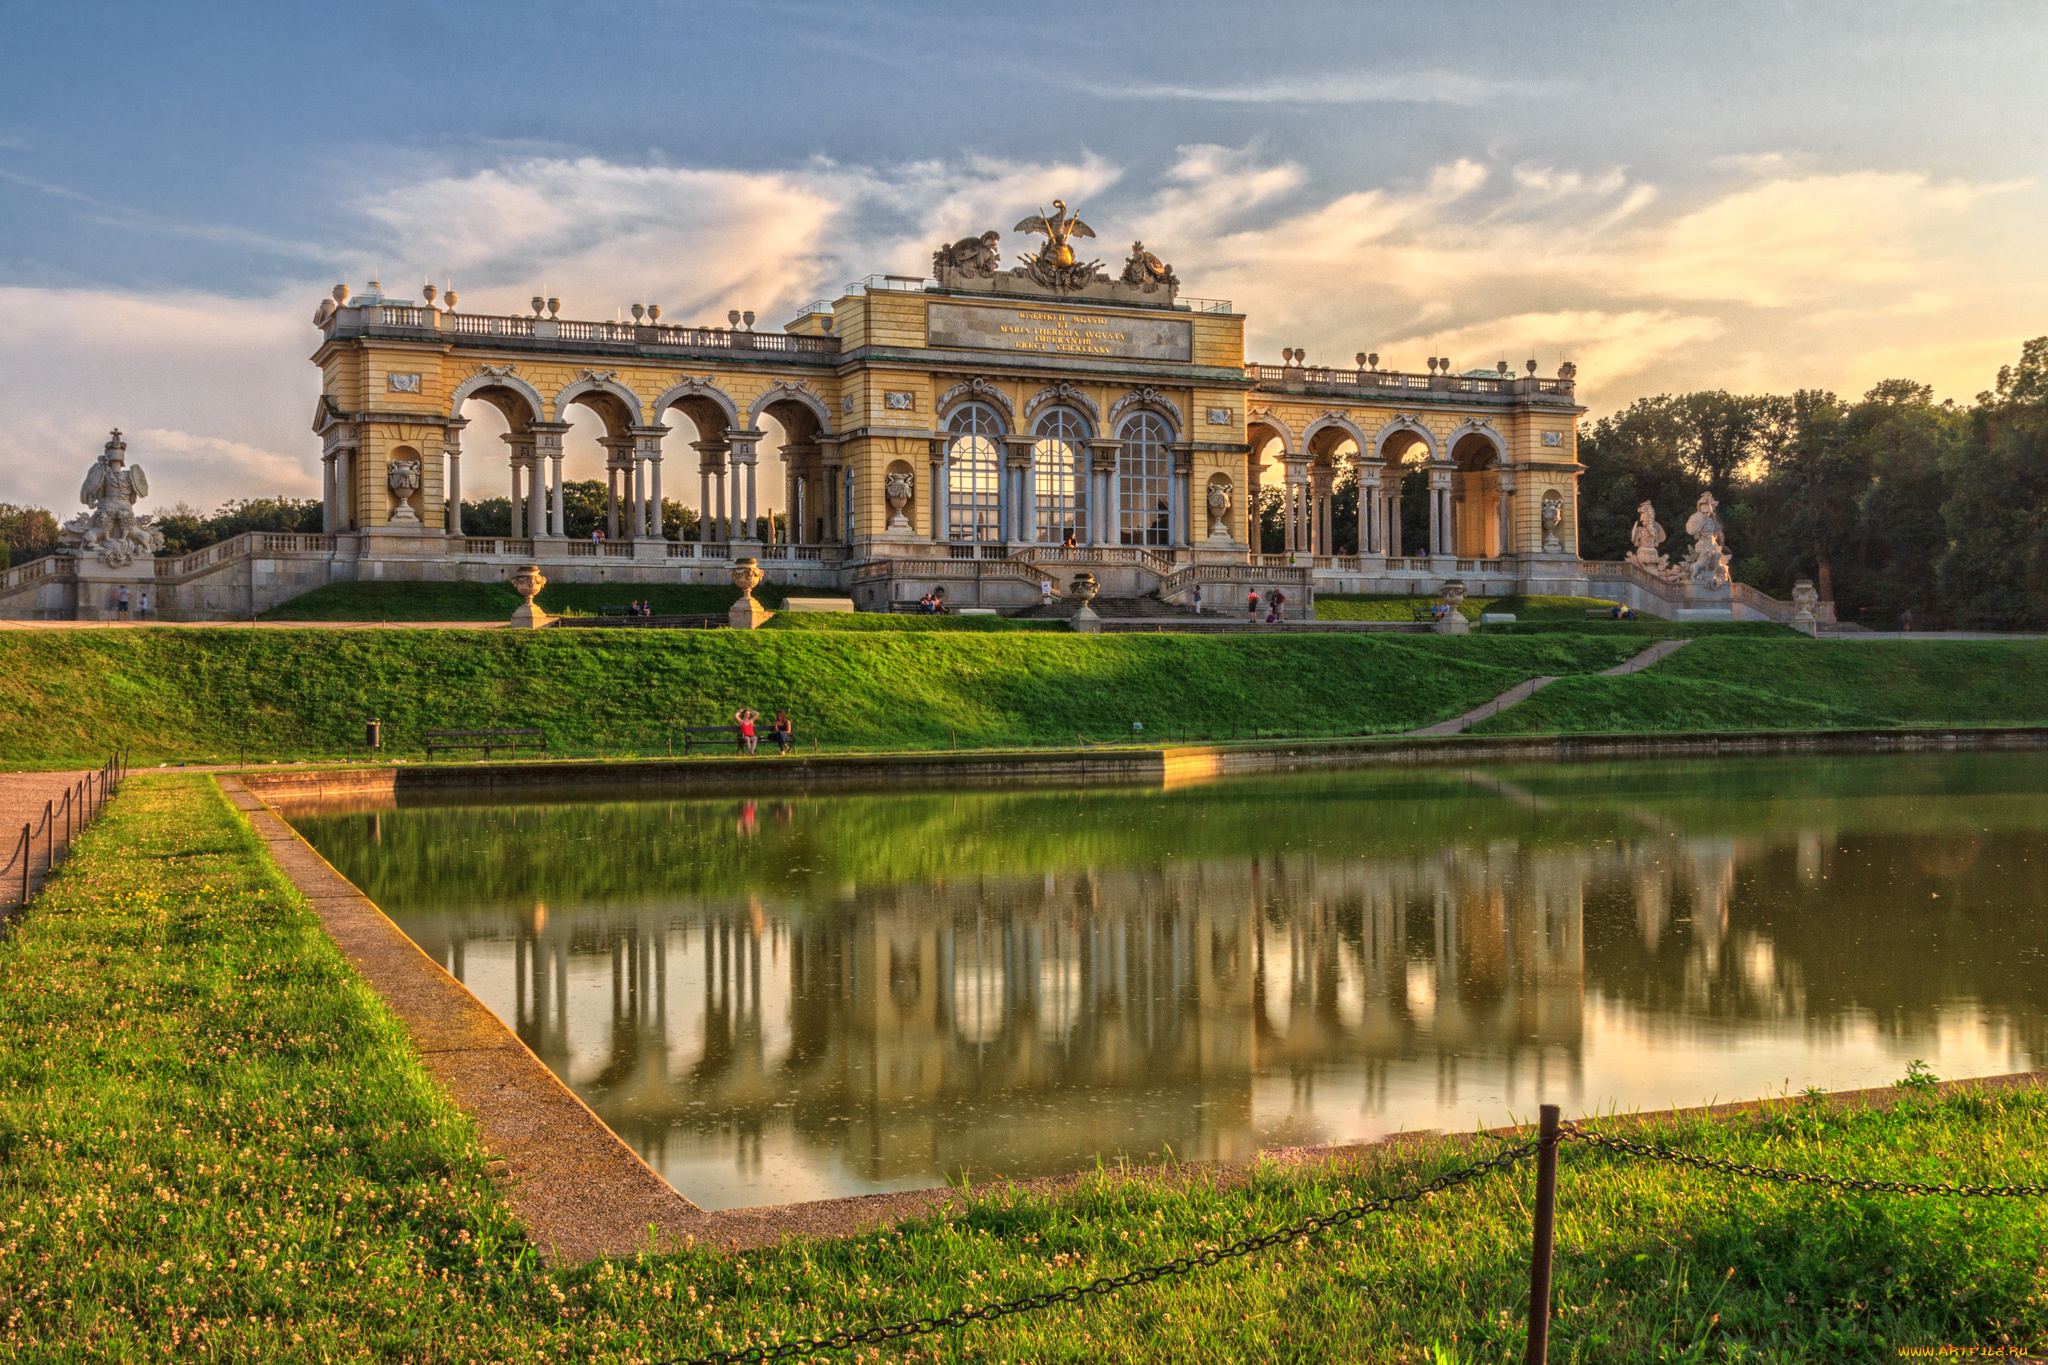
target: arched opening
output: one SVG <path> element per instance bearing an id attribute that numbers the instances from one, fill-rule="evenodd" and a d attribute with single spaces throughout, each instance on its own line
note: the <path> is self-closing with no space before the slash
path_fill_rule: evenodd
<path id="1" fill-rule="evenodd" d="M 1431 452 L 1427 440 L 1414 430 L 1402 429 L 1391 433 L 1381 442 L 1380 453 L 1383 464 L 1379 492 L 1382 502 L 1382 524 L 1385 529 L 1386 554 L 1390 557 L 1419 556 L 1430 554 L 1430 529 L 1428 473 L 1424 465 Z"/>
<path id="2" fill-rule="evenodd" d="M 1279 478 L 1269 482 L 1262 479 L 1261 472 L 1273 462 L 1284 462 L 1288 449 L 1287 434 L 1273 425 L 1253 417 L 1248 424 L 1247 436 L 1250 453 L 1247 463 L 1246 487 L 1248 492 L 1243 513 L 1247 542 L 1253 553 L 1280 554 L 1286 551 L 1286 529 L 1284 513 L 1285 487 L 1284 467 Z"/>
<path id="3" fill-rule="evenodd" d="M 551 534 L 573 540 L 590 540 L 600 528 L 607 540 L 636 538 L 633 511 L 637 499 L 648 498 L 648 470 L 636 470 L 635 442 L 629 428 L 638 420 L 637 410 L 609 391 L 597 390 L 581 393 L 558 407 L 559 445 L 544 454 L 553 456 L 550 474 L 551 502 L 545 522 Z M 655 534 L 643 523 L 637 534 Z"/>
<path id="4" fill-rule="evenodd" d="M 985 543 L 1000 541 L 1000 487 L 1003 459 L 1002 444 L 1003 422 L 995 410 L 984 403 L 969 403 L 956 410 L 947 422 L 948 437 L 945 462 L 947 539 L 958 542 Z"/>
<path id="5" fill-rule="evenodd" d="M 1343 427 L 1329 425 L 1312 432 L 1308 442 L 1312 553 L 1320 555 L 1348 555 L 1360 553 L 1358 481 L 1355 458 L 1360 448 L 1356 437 Z"/>
<path id="6" fill-rule="evenodd" d="M 1033 455 L 1034 534 L 1037 544 L 1087 544 L 1087 513 L 1085 491 L 1088 458 L 1088 426 L 1077 412 L 1055 407 L 1037 419 Z"/>
<path id="7" fill-rule="evenodd" d="M 823 453 L 821 421 L 813 407 L 799 400 L 778 400 L 762 408 L 759 419 L 763 457 L 772 445 L 779 467 L 775 477 L 761 477 L 760 534 L 767 543 L 816 543 L 824 538 L 819 510 L 822 506 Z"/>
<path id="8" fill-rule="evenodd" d="M 695 479 L 696 507 L 675 509 L 677 537 L 705 543 L 724 543 L 730 539 L 726 477 L 728 470 L 730 420 L 724 407 L 713 398 L 693 393 L 671 399 L 665 407 L 651 415 L 653 421 L 669 428 L 663 442 L 666 464 L 672 461 L 675 492 L 687 496 Z"/>
<path id="9" fill-rule="evenodd" d="M 1454 465 L 1452 499 L 1455 553 L 1461 557 L 1492 559 L 1503 554 L 1503 507 L 1498 448 L 1491 438 L 1476 432 L 1463 436 L 1450 452 Z"/>
<path id="10" fill-rule="evenodd" d="M 1163 547 L 1171 545 L 1171 471 L 1170 436 L 1164 422 L 1152 412 L 1142 412 L 1125 422 L 1118 435 L 1123 447 L 1119 456 L 1118 485 L 1119 543 L 1126 546 Z"/>
<path id="11" fill-rule="evenodd" d="M 510 537 L 531 535 L 526 518 L 538 505 L 534 424 L 541 419 L 527 395 L 509 386 L 487 385 L 474 390 L 455 410 L 460 425 L 451 425 L 444 434 L 445 497 L 460 512 L 453 530 L 473 537 Z"/>

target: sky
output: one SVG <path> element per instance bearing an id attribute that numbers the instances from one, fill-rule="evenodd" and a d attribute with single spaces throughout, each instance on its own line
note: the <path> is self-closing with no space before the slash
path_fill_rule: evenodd
<path id="1" fill-rule="evenodd" d="M 0 500 L 73 512 L 79 479 L 114 425 L 149 472 L 156 506 L 318 491 L 314 306 L 336 283 L 458 287 L 463 312 L 519 312 L 535 292 L 561 297 L 563 317 L 598 318 L 650 301 L 679 323 L 751 308 L 766 329 L 867 274 L 924 272 L 938 243 L 1009 225 L 1060 197 L 1079 207 L 1117 260 L 1133 238 L 1175 267 L 1186 295 L 1228 299 L 1247 316 L 1248 359 L 1273 361 L 1289 345 L 1326 364 L 1376 351 L 1387 368 L 1574 362 L 1592 416 L 1660 392 L 1824 388 L 1855 397 L 1886 377 L 1912 377 L 1967 402 L 2047 324 L 2048 8 L 2037 0 L 1409 3 L 951 4 L 630 2 L 33 4 L 0 0 L 11 59 L 0 110 Z M 592 420 L 570 435 L 568 477 L 601 477 Z"/>

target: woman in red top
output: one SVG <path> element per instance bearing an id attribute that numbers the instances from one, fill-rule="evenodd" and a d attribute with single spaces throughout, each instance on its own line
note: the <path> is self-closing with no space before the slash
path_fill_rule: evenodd
<path id="1" fill-rule="evenodd" d="M 738 724 L 740 749 L 748 756 L 754 756 L 758 741 L 754 725 L 760 714 L 744 706 L 735 714 L 735 719 Z"/>

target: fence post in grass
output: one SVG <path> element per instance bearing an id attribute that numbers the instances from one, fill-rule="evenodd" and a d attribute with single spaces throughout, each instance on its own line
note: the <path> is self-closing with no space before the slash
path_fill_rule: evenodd
<path id="1" fill-rule="evenodd" d="M 1527 1343 L 1524 1365 L 1545 1365 L 1551 1301 L 1551 1280 L 1558 1144 L 1560 1139 L 1560 1108 L 1555 1105 L 1540 1106 L 1536 1201 L 1534 1210 Z"/>

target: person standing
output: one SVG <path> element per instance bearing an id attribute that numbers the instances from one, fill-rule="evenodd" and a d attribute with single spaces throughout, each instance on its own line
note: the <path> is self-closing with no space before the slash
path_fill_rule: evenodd
<path id="1" fill-rule="evenodd" d="M 129 618 L 130 600 L 130 593 L 128 588 L 124 586 L 118 589 L 116 595 L 116 609 L 118 618 L 125 621 Z"/>
<path id="2" fill-rule="evenodd" d="M 1192 601 L 1194 612 L 1199 615 L 1202 611 L 1202 593 L 1198 583 L 1193 590 Z"/>
<path id="3" fill-rule="evenodd" d="M 739 730 L 739 750 L 748 756 L 754 756 L 757 750 L 758 738 L 755 727 L 760 717 L 758 712 L 744 706 L 734 714 Z"/>
<path id="4" fill-rule="evenodd" d="M 150 601 L 148 592 L 144 590 L 140 596 L 139 607 L 137 615 L 138 620 L 147 619 L 150 611 Z"/>
<path id="5" fill-rule="evenodd" d="M 1258 591 L 1254 588 L 1248 591 L 1247 606 L 1249 621 L 1257 623 L 1260 600 Z"/>

